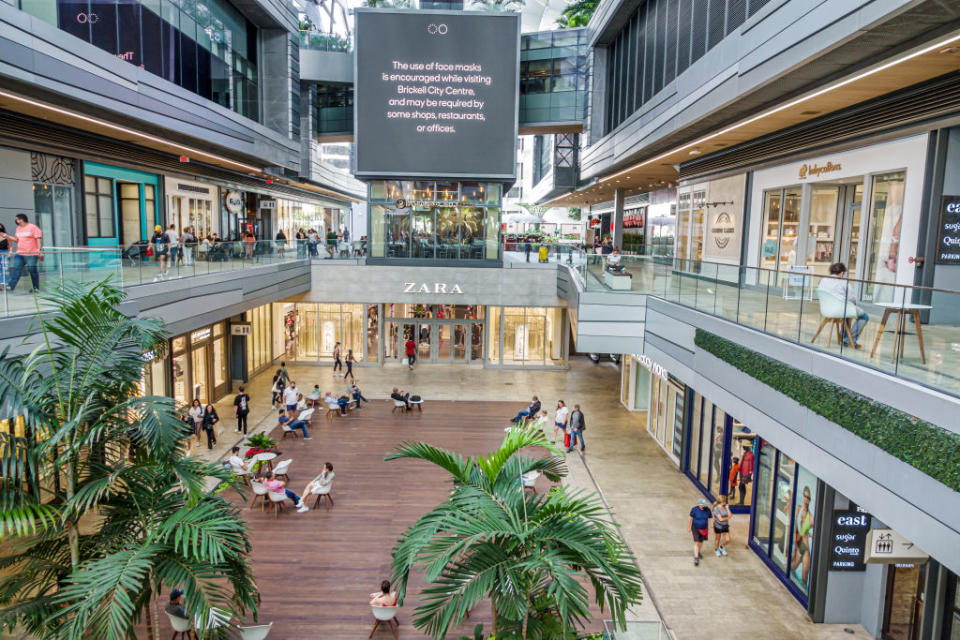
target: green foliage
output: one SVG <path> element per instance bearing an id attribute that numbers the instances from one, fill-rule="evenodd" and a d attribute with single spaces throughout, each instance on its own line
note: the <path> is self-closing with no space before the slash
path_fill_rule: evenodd
<path id="1" fill-rule="evenodd" d="M 132 639 L 134 629 L 162 589 L 185 588 L 187 609 L 203 618 L 213 606 L 241 615 L 256 608 L 259 600 L 247 559 L 250 548 L 238 510 L 221 498 L 204 494 L 208 476 L 227 483 L 233 479 L 221 466 L 185 456 L 189 438 L 170 398 L 138 397 L 144 351 L 162 349 L 166 333 L 161 321 L 129 319 L 117 310 L 123 292 L 105 283 L 73 284 L 46 296 L 56 307 L 55 314 L 34 319 L 40 344 L 26 357 L 0 353 L 0 401 L 7 416 L 23 416 L 24 435 L 0 435 L 0 463 L 4 485 L 0 500 L 0 534 L 5 540 L 0 565 L 0 628 L 20 626 L 36 638 Z"/>
<path id="2" fill-rule="evenodd" d="M 812 375 L 697 328 L 695 344 L 699 347 L 813 411 L 824 418 L 842 427 L 956 491 L 960 491 L 960 435 L 914 417 L 852 391 Z"/>
<path id="3" fill-rule="evenodd" d="M 580 221 L 582 217 L 582 212 L 581 208 L 577 207 L 568 207 L 568 217 L 573 220 Z"/>
<path id="4" fill-rule="evenodd" d="M 557 21 L 560 28 L 574 28 L 587 26 L 600 1 L 598 0 L 576 0 L 567 6 Z"/>
<path id="5" fill-rule="evenodd" d="M 485 456 L 468 457 L 421 442 L 405 442 L 386 459 L 422 459 L 442 468 L 451 475 L 451 496 L 408 528 L 394 548 L 393 572 L 401 602 L 405 595 L 410 572 L 415 568 L 424 571 L 428 586 L 423 590 L 413 625 L 433 637 L 442 639 L 450 627 L 460 625 L 468 611 L 488 597 L 496 613 L 494 630 L 499 640 L 534 639 L 566 640 L 566 633 L 584 626 L 591 619 L 590 600 L 595 600 L 619 626 L 624 626 L 626 609 L 642 600 L 640 571 L 597 495 L 555 489 L 546 494 L 528 495 L 522 488 L 520 476 L 536 469 L 555 482 L 567 474 L 565 459 L 541 431 L 518 427 L 508 431 L 500 448 Z M 544 448 L 549 454 L 539 459 L 522 456 L 519 451 L 529 447 Z"/>
<path id="6" fill-rule="evenodd" d="M 275 440 L 271 438 L 265 433 L 250 434 L 247 439 L 247 445 L 252 448 L 265 449 L 269 449 L 277 445 Z"/>

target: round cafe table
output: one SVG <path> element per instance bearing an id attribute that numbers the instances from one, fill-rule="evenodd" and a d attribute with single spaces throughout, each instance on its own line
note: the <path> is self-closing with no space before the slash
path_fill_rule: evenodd
<path id="1" fill-rule="evenodd" d="M 251 459 L 255 464 L 263 461 L 271 472 L 273 469 L 272 464 L 272 460 L 279 456 L 278 454 L 270 452 L 253 455 Z"/>

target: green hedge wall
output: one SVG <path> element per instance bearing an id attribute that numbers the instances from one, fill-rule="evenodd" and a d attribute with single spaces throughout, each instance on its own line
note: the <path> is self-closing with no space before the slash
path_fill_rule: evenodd
<path id="1" fill-rule="evenodd" d="M 700 348 L 808 408 L 824 418 L 842 427 L 960 493 L 960 435 L 921 420 L 847 389 L 792 367 L 703 330 L 696 329 L 695 344 Z"/>

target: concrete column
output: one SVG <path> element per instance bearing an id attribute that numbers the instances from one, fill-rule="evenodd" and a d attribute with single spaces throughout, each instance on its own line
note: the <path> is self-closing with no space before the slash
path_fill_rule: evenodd
<path id="1" fill-rule="evenodd" d="M 609 232 L 613 239 L 614 246 L 622 249 L 623 229 L 624 202 L 625 198 L 623 189 L 616 189 L 614 196 L 614 209 L 611 218 L 613 229 Z M 608 233 L 605 229 L 604 236 Z"/>

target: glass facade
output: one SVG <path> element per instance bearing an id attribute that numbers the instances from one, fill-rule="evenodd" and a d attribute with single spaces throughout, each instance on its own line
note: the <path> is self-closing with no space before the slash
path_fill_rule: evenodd
<path id="1" fill-rule="evenodd" d="M 665 379 L 656 375 L 649 375 L 649 407 L 647 419 L 647 430 L 654 439 L 667 453 L 678 464 L 682 451 L 686 387 L 674 379 Z"/>
<path id="2" fill-rule="evenodd" d="M 189 405 L 195 398 L 204 404 L 219 401 L 229 390 L 228 340 L 224 323 L 220 322 L 171 339 L 173 382 L 173 398 L 178 405 Z"/>
<path id="3" fill-rule="evenodd" d="M 612 131 L 677 77 L 764 6 L 770 0 L 731 0 L 727 2 L 713 0 L 707 7 L 707 2 L 694 0 L 649 0 L 639 6 L 627 20 L 607 50 L 606 73 L 605 133 Z"/>
<path id="4" fill-rule="evenodd" d="M 332 362 L 334 348 L 339 342 L 343 358 L 352 348 L 355 360 L 377 359 L 376 338 L 371 342 L 365 328 L 365 318 L 369 317 L 364 304 L 308 303 L 284 303 L 273 305 L 282 309 L 282 324 L 284 328 L 285 348 L 288 358 L 295 361 Z M 372 317 L 376 318 L 376 305 L 370 305 L 375 310 Z M 373 352 L 364 352 L 372 346 Z"/>
<path id="5" fill-rule="evenodd" d="M 489 340 L 488 362 L 508 366 L 565 366 L 564 347 L 563 308 L 523 307 L 490 307 L 488 316 L 490 329 Z"/>
<path id="6" fill-rule="evenodd" d="M 757 479 L 755 504 L 750 543 L 792 587 L 801 600 L 805 601 L 809 591 L 814 550 L 819 483 L 818 478 L 764 440 L 759 440 L 757 448 Z"/>
<path id="7" fill-rule="evenodd" d="M 521 42 L 519 122 L 546 122 L 581 121 L 586 118 L 589 74 L 588 40 L 585 29 L 566 29 L 555 31 L 522 35 Z"/>
<path id="8" fill-rule="evenodd" d="M 245 318 L 251 327 L 251 332 L 246 341 L 247 361 L 247 368 L 250 375 L 260 372 L 272 363 L 273 359 L 271 352 L 272 324 L 270 310 L 271 305 L 267 304 L 246 312 Z"/>
<path id="9" fill-rule="evenodd" d="M 201 96 L 254 120 L 259 120 L 257 28 L 225 0 L 19 0 L 20 9 L 110 53 Z"/>
<path id="10" fill-rule="evenodd" d="M 398 361 L 405 358 L 405 343 L 412 338 L 416 344 L 418 362 L 480 363 L 483 359 L 484 349 L 484 307 L 469 305 L 436 305 L 386 304 L 383 307 L 384 321 L 384 361 Z M 378 322 L 376 317 L 371 318 L 368 309 L 368 340 L 372 338 L 372 334 Z"/>
<path id="11" fill-rule="evenodd" d="M 497 183 L 442 181 L 372 181 L 369 188 L 370 210 L 370 257 L 393 260 L 500 261 L 500 215 L 501 185 Z"/>
<path id="12" fill-rule="evenodd" d="M 352 134 L 353 128 L 354 88 L 350 85 L 340 85 L 318 84 L 317 89 L 316 131 L 320 134 Z"/>

